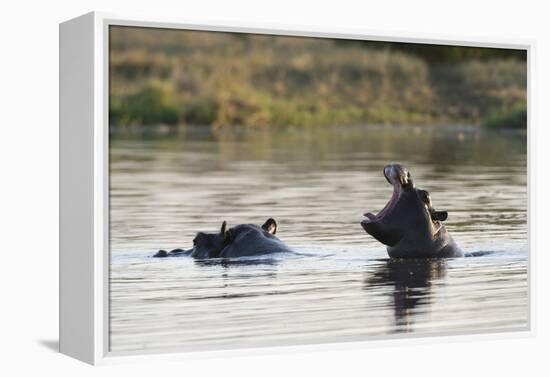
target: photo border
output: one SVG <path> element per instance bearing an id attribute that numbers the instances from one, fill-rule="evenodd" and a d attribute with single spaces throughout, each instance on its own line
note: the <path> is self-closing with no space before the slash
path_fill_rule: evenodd
<path id="1" fill-rule="evenodd" d="M 381 32 L 364 29 L 353 29 L 275 24 L 256 24 L 251 22 L 203 21 L 155 17 L 134 16 L 110 13 L 94 12 L 84 15 L 93 17 L 94 33 L 94 86 L 94 139 L 93 144 L 94 218 L 94 273 L 93 288 L 94 315 L 93 364 L 111 364 L 165 360 L 202 359 L 207 358 L 290 353 L 395 346 L 432 343 L 441 343 L 534 337 L 536 333 L 535 272 L 536 252 L 534 248 L 533 223 L 535 209 L 532 204 L 535 199 L 534 180 L 534 145 L 532 141 L 535 136 L 533 124 L 533 82 L 535 41 L 500 38 L 450 36 L 445 34 L 407 33 L 387 31 Z M 109 30 L 109 26 L 129 26 L 204 31 L 233 32 L 290 36 L 345 39 L 495 48 L 522 49 L 527 51 L 527 184 L 528 206 L 527 210 L 528 264 L 527 278 L 528 282 L 528 324 L 515 329 L 482 331 L 478 330 L 432 334 L 411 334 L 392 336 L 384 335 L 356 341 L 330 343 L 231 349 L 210 351 L 162 353 L 135 353 L 127 354 L 110 351 L 109 286 L 110 253 L 109 246 Z"/>

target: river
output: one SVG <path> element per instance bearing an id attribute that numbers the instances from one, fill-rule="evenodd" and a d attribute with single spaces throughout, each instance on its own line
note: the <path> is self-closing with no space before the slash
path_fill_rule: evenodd
<path id="1" fill-rule="evenodd" d="M 185 128 L 171 134 L 112 133 L 110 140 L 110 351 L 120 354 L 210 350 L 265 346 L 341 342 L 392 337 L 516 330 L 528 327 L 527 136 L 516 132 L 497 132 L 457 126 L 439 127 L 341 126 L 337 127 L 273 130 Z M 383 246 L 366 234 L 359 224 L 364 212 L 380 210 L 391 196 L 392 189 L 382 175 L 382 167 L 389 162 L 400 162 L 409 169 L 418 187 L 429 190 L 435 209 L 449 211 L 446 227 L 463 250 L 478 256 L 445 260 L 390 260 Z M 187 257 L 159 259 L 150 257 L 159 249 L 189 248 L 196 231 L 216 232 L 225 219 L 230 227 L 242 223 L 262 224 L 270 216 L 278 221 L 277 236 L 299 253 L 223 261 L 198 261 Z"/>

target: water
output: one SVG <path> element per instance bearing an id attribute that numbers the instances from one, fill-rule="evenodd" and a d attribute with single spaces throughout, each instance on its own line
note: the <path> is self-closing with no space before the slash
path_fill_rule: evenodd
<path id="1" fill-rule="evenodd" d="M 273 131 L 227 130 L 215 132 L 192 127 L 170 135 L 112 134 L 110 145 L 111 192 L 110 213 L 111 277 L 110 350 L 117 353 L 191 351 L 263 346 L 338 342 L 396 336 L 510 330 L 528 326 L 528 266 L 526 140 L 523 134 L 480 131 L 474 128 L 384 127 L 338 127 L 319 129 L 294 129 Z M 407 165 L 418 186 L 430 191 L 435 209 L 449 211 L 447 227 L 462 249 L 479 256 L 445 260 L 389 260 L 383 246 L 365 233 L 359 224 L 363 212 L 381 210 L 393 191 L 382 176 L 382 167 L 392 160 Z M 279 223 L 277 236 L 303 255 L 282 255 L 224 261 L 198 261 L 186 257 L 161 259 L 149 257 L 159 249 L 188 248 L 196 231 L 217 231 L 224 219 L 231 225 L 262 222 L 273 216 Z"/>

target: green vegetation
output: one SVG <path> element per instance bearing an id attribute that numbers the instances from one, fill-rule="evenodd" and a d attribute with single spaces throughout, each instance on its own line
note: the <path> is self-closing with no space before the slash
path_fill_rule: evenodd
<path id="1" fill-rule="evenodd" d="M 526 108 L 526 63 L 523 51 L 308 38 L 120 27 L 111 27 L 110 40 L 110 125 L 121 127 L 187 124 L 210 125 L 217 127 L 236 125 L 254 127 L 373 123 L 382 124 L 432 124 L 455 123 L 512 124 L 508 122 L 500 123 L 497 114 L 503 119 L 504 109 Z"/>
<path id="2" fill-rule="evenodd" d="M 522 106 L 517 106 L 513 108 L 508 110 L 502 110 L 492 113 L 482 120 L 481 124 L 488 128 L 512 128 L 521 129 L 526 128 L 527 124 L 527 111 L 526 107 Z"/>
<path id="3" fill-rule="evenodd" d="M 136 92 L 125 96 L 112 96 L 110 104 L 110 115 L 111 121 L 115 124 L 128 124 L 132 123 L 147 124 L 159 123 L 168 124 L 178 124 L 180 115 L 179 108 L 174 102 L 175 95 L 162 84 L 152 82 L 145 85 Z"/>

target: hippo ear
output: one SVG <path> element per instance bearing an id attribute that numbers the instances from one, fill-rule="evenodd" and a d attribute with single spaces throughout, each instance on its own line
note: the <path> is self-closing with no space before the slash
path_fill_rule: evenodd
<path id="1" fill-rule="evenodd" d="M 276 221 L 272 218 L 270 218 L 262 225 L 262 229 L 268 233 L 275 235 L 277 230 L 277 225 Z"/>
<path id="2" fill-rule="evenodd" d="M 231 230 L 229 229 L 227 229 L 227 224 L 225 220 L 222 224 L 221 230 L 220 233 L 223 237 L 223 239 L 224 243 L 228 243 L 230 242 L 232 237 Z"/>
<path id="3" fill-rule="evenodd" d="M 441 221 L 445 221 L 448 217 L 448 212 L 446 211 L 433 211 L 432 214 L 432 218 L 435 220 Z"/>

